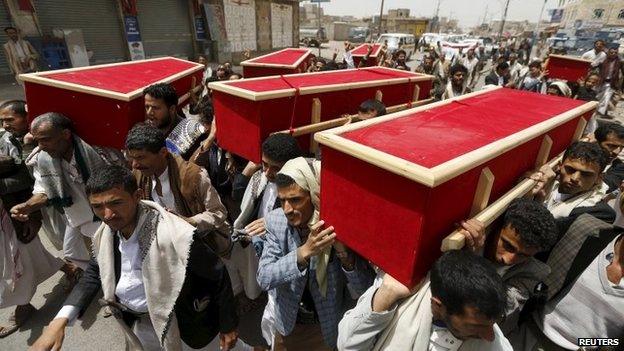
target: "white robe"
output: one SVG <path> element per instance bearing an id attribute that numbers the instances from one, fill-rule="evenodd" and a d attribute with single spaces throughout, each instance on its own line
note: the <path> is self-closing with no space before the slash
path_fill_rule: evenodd
<path id="1" fill-rule="evenodd" d="M 18 240 L 10 218 L 0 201 L 0 271 L 2 275 L 0 279 L 0 308 L 28 304 L 36 291 L 38 285 L 56 273 L 63 266 L 63 261 L 51 255 L 43 246 L 38 237 L 34 239 L 29 243 L 25 244 Z"/>

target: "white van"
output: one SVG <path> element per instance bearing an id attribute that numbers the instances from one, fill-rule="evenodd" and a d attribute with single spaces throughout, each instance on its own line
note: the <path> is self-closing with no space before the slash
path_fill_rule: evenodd
<path id="1" fill-rule="evenodd" d="M 406 53 L 406 61 L 409 61 L 411 57 L 415 52 L 416 42 L 415 36 L 411 34 L 395 33 L 384 33 L 377 39 L 377 43 L 383 44 L 387 42 L 387 47 L 389 53 L 393 54 L 400 49 L 404 50 Z"/>

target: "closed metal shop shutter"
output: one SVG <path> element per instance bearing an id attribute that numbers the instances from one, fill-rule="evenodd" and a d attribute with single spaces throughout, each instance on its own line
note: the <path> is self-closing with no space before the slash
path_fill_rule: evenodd
<path id="1" fill-rule="evenodd" d="M 138 1 L 137 6 L 139 26 L 146 57 L 175 56 L 183 58 L 192 58 L 193 52 L 191 28 L 189 14 L 188 0 L 151 0 L 147 1 Z"/>
<path id="2" fill-rule="evenodd" d="M 10 17 L 7 11 L 4 2 L 0 6 L 0 45 L 2 45 L 9 40 L 6 34 L 2 29 L 6 27 L 11 26 Z M 0 55 L 0 76 L 11 76 L 12 74 L 10 69 L 8 63 L 4 49 L 0 47 L 0 51 L 3 51 Z"/>
<path id="3" fill-rule="evenodd" d="M 53 29 L 82 29 L 86 49 L 94 52 L 90 62 L 96 64 L 123 61 L 127 60 L 127 43 L 122 30 L 117 1 L 110 0 L 35 0 L 34 3 L 41 28 L 44 35 L 51 35 Z"/>

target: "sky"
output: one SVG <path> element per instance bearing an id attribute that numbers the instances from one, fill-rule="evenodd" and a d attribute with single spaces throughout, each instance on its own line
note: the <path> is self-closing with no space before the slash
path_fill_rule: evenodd
<path id="1" fill-rule="evenodd" d="M 440 17 L 451 17 L 459 20 L 460 26 L 465 27 L 472 27 L 482 22 L 487 8 L 487 21 L 501 19 L 506 0 L 441 0 L 440 11 Z M 331 0 L 331 2 L 321 4 L 326 15 L 352 15 L 356 17 L 365 17 L 379 14 L 381 0 Z M 544 0 L 510 0 L 507 18 L 511 20 L 528 20 L 536 23 Z M 385 0 L 384 9 L 384 15 L 390 8 L 407 8 L 411 10 L 410 14 L 417 17 L 424 16 L 429 17 L 433 16 L 437 4 L 437 0 Z M 546 9 L 557 7 L 558 0 L 547 0 Z M 545 10 L 543 19 L 547 14 Z"/>

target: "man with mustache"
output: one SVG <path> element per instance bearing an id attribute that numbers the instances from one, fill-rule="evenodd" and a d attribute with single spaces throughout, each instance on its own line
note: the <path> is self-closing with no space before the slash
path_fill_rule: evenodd
<path id="1" fill-rule="evenodd" d="M 144 96 L 145 114 L 145 123 L 160 129 L 167 137 L 175 127 L 183 118 L 177 113 L 178 97 L 177 93 L 172 85 L 167 83 L 159 83 L 146 87 L 143 92 Z"/>
<path id="2" fill-rule="evenodd" d="M 161 130 L 146 124 L 138 124 L 129 131 L 126 141 L 127 157 L 131 164 L 139 186 L 143 191 L 143 198 L 157 203 L 171 212 L 176 214 L 193 226 L 197 228 L 198 232 L 205 234 L 211 243 L 211 247 L 216 253 L 221 255 L 227 253 L 230 249 L 230 226 L 227 222 L 227 212 L 210 180 L 206 170 L 169 152 L 165 145 L 165 138 Z"/>

